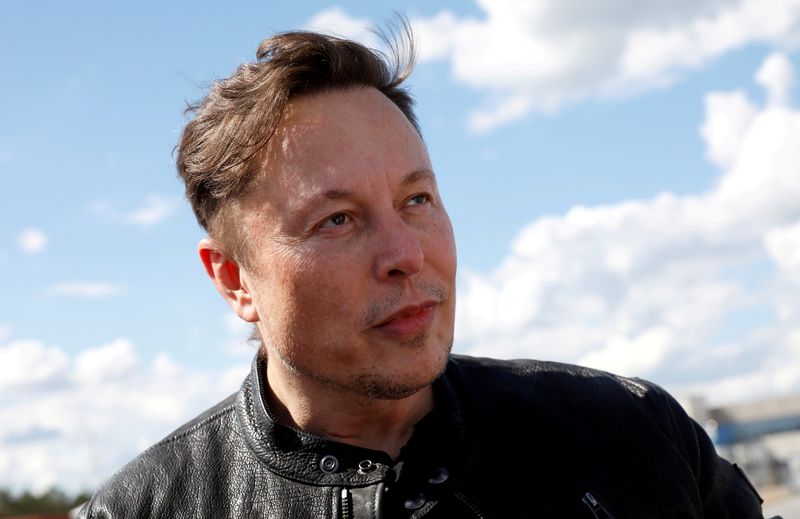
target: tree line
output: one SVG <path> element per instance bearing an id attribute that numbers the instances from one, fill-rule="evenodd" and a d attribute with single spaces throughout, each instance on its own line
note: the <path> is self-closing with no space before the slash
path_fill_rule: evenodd
<path id="1" fill-rule="evenodd" d="M 70 510 L 89 500 L 91 494 L 85 492 L 71 497 L 59 489 L 53 488 L 41 494 L 34 494 L 28 491 L 16 494 L 4 489 L 0 489 L 0 518 L 18 515 L 37 514 L 47 514 L 52 515 L 65 514 Z"/>

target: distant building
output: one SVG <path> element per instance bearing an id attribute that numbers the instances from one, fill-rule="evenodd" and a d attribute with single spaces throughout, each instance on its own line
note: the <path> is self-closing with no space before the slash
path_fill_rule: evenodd
<path id="1" fill-rule="evenodd" d="M 742 467 L 756 487 L 786 486 L 800 491 L 800 394 L 744 403 L 708 408 L 702 398 L 692 398 L 683 405 L 692 417 L 706 428 L 721 455 Z"/>

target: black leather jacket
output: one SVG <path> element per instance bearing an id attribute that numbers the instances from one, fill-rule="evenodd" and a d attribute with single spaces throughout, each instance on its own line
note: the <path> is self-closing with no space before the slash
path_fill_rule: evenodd
<path id="1" fill-rule="evenodd" d="M 395 463 L 385 453 L 333 442 L 275 423 L 264 402 L 264 365 L 257 359 L 240 391 L 182 427 L 137 457 L 102 486 L 78 517 L 154 517 L 367 518 L 380 517 L 485 518 L 761 518 L 760 499 L 740 471 L 718 456 L 707 436 L 663 389 L 646 382 L 569 365 L 532 361 L 503 361 L 452 356 L 444 375 L 434 383 L 436 409 L 415 426 L 414 434 Z"/>

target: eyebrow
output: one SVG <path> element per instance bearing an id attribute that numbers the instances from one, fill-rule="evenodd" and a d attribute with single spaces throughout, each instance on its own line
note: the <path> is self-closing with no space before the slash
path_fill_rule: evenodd
<path id="1" fill-rule="evenodd" d="M 342 199 L 347 198 L 354 196 L 354 192 L 350 190 L 331 189 L 322 193 L 322 195 L 314 198 L 326 198 L 334 200 Z"/>
<path id="2" fill-rule="evenodd" d="M 421 169 L 410 172 L 403 177 L 400 184 L 404 186 L 416 183 L 422 180 L 433 180 L 435 177 L 432 171 L 428 169 Z M 319 198 L 325 198 L 333 200 L 338 200 L 348 198 L 355 196 L 355 192 L 350 190 L 334 189 L 324 191 Z"/>
<path id="3" fill-rule="evenodd" d="M 407 185 L 415 183 L 421 180 L 435 180 L 435 175 L 431 170 L 427 169 L 422 169 L 413 171 L 404 176 L 401 181 L 401 185 Z"/>

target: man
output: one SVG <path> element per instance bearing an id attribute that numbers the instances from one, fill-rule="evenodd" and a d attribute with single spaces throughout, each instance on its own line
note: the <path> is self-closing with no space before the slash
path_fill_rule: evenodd
<path id="1" fill-rule="evenodd" d="M 358 43 L 312 33 L 286 33 L 263 42 L 256 62 L 241 66 L 231 77 L 215 84 L 187 126 L 178 147 L 178 167 L 197 218 L 210 235 L 199 243 L 199 256 L 218 291 L 241 318 L 254 324 L 263 343 L 241 390 L 141 454 L 103 486 L 82 512 L 84 517 L 235 517 L 340 518 L 407 517 L 556 518 L 761 517 L 759 498 L 740 471 L 717 456 L 707 436 L 664 391 L 648 383 L 572 366 L 532 361 L 507 362 L 450 355 L 454 322 L 456 256 L 452 229 L 437 188 L 434 172 L 415 120 L 410 97 L 400 86 L 411 68 L 396 58 L 394 68 Z"/>

